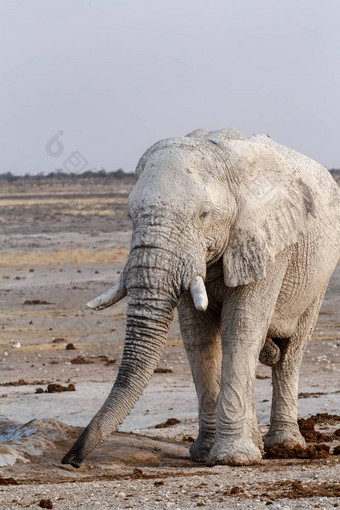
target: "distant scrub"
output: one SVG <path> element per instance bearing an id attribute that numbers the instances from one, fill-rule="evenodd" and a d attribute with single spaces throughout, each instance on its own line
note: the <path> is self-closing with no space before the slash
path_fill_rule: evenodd
<path id="1" fill-rule="evenodd" d="M 44 172 L 34 175 L 26 174 L 23 176 L 15 175 L 10 172 L 0 174 L 0 181 L 14 182 L 20 180 L 36 182 L 50 180 L 65 180 L 70 179 L 74 181 L 85 179 L 113 179 L 111 180 L 128 178 L 136 180 L 135 174 L 131 172 L 129 173 L 125 172 L 121 169 L 113 171 L 107 171 L 104 169 L 97 171 L 89 170 L 79 173 L 66 172 L 63 170 L 59 169 L 46 174 Z M 340 169 L 329 169 L 330 172 L 338 183 L 340 184 Z"/>
<path id="2" fill-rule="evenodd" d="M 96 179 L 103 178 L 116 179 L 133 178 L 135 177 L 134 173 L 129 173 L 125 172 L 121 169 L 114 171 L 107 171 L 104 169 L 97 171 L 89 170 L 79 173 L 66 172 L 63 170 L 58 170 L 48 173 L 49 174 L 41 173 L 34 175 L 26 174 L 22 176 L 15 175 L 10 172 L 0 174 L 0 180 L 5 180 L 9 182 L 13 182 L 21 179 L 28 180 L 36 181 L 50 179 L 58 179 L 56 180 L 70 179 L 74 180 L 81 179 L 89 179 L 87 178 Z"/>

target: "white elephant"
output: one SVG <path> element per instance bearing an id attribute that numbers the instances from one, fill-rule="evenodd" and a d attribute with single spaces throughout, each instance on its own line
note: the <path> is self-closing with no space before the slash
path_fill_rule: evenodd
<path id="1" fill-rule="evenodd" d="M 197 392 L 199 407 L 199 434 L 190 451 L 193 460 L 214 464 L 246 465 L 260 462 L 262 446 L 254 404 L 255 369 L 262 349 L 262 359 L 272 364 L 273 392 L 270 429 L 265 439 L 265 448 L 274 445 L 305 445 L 297 423 L 298 375 L 305 346 L 314 328 L 329 279 L 338 261 L 340 253 L 340 190 L 326 168 L 305 156 L 283 146 L 262 135 L 247 138 L 235 130 L 208 131 L 197 130 L 184 137 L 160 141 L 146 151 L 137 165 L 138 181 L 129 197 L 129 213 L 134 224 L 130 255 L 119 283 L 111 290 L 89 303 L 90 308 L 100 309 L 113 304 L 127 294 L 128 304 L 125 349 L 117 379 L 106 401 L 62 461 L 77 467 L 88 454 L 117 428 L 128 414 L 146 386 L 159 361 L 176 305 L 178 309 L 180 325 Z"/>

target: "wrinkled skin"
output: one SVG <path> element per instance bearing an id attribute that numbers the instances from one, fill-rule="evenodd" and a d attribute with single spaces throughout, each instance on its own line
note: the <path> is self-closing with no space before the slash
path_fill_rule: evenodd
<path id="1" fill-rule="evenodd" d="M 303 155 L 279 145 L 263 135 L 247 138 L 233 129 L 210 132 L 198 130 L 186 136 L 158 142 L 143 155 L 137 167 L 138 181 L 129 198 L 129 209 L 133 224 L 131 251 L 118 288 L 102 307 L 110 305 L 127 293 L 128 303 L 125 349 L 118 375 L 109 397 L 62 462 L 78 466 L 87 455 L 117 428 L 130 411 L 147 384 L 160 358 L 174 312 L 177 305 L 182 335 L 197 391 L 199 410 L 199 434 L 190 451 L 193 460 L 209 464 L 250 465 L 260 461 L 263 447 L 254 406 L 254 386 L 256 366 L 259 358 L 272 367 L 273 393 L 270 428 L 263 446 L 305 444 L 297 424 L 298 373 L 305 346 L 314 328 L 326 287 L 340 255 L 340 195 L 338 187 L 326 169 Z M 189 285 L 198 275 L 205 281 L 206 295 L 203 287 L 195 307 Z M 209 303 L 205 312 L 197 304 L 207 297 Z"/>

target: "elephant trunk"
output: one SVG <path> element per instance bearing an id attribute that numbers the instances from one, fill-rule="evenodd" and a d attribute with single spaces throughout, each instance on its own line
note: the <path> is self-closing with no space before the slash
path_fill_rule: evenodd
<path id="1" fill-rule="evenodd" d="M 94 417 L 71 449 L 62 460 L 62 464 L 70 464 L 77 468 L 84 458 L 113 432 L 129 413 L 147 385 L 158 363 L 165 344 L 170 325 L 173 317 L 173 312 L 182 291 L 182 283 L 187 274 L 178 269 L 184 266 L 167 251 L 160 253 L 159 249 L 143 249 L 139 248 L 131 252 L 124 274 L 124 283 L 127 289 L 128 301 L 127 321 L 125 343 L 122 361 L 117 378 L 111 391 L 102 407 Z"/>

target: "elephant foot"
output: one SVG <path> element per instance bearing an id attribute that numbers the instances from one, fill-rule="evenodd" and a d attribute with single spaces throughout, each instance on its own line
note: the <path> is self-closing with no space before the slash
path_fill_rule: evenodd
<path id="1" fill-rule="evenodd" d="M 206 464 L 212 466 L 218 464 L 235 466 L 259 464 L 262 457 L 260 449 L 249 439 L 225 440 L 221 441 L 217 441 L 211 449 Z"/>
<path id="2" fill-rule="evenodd" d="M 201 436 L 199 435 L 190 448 L 190 456 L 192 461 L 198 462 L 205 463 L 208 457 L 210 451 L 215 441 L 215 435 L 211 436 Z"/>
<path id="3" fill-rule="evenodd" d="M 254 427 L 252 430 L 252 439 L 254 443 L 259 449 L 263 454 L 264 450 L 264 443 L 263 441 L 261 432 L 258 426 L 254 426 Z"/>
<path id="4" fill-rule="evenodd" d="M 274 446 L 278 446 L 286 448 L 293 448 L 297 446 L 304 448 L 306 448 L 306 444 L 305 440 L 301 434 L 297 425 L 295 426 L 290 425 L 285 428 L 283 428 L 281 424 L 280 428 L 271 427 L 265 439 L 264 445 L 265 451 Z"/>

